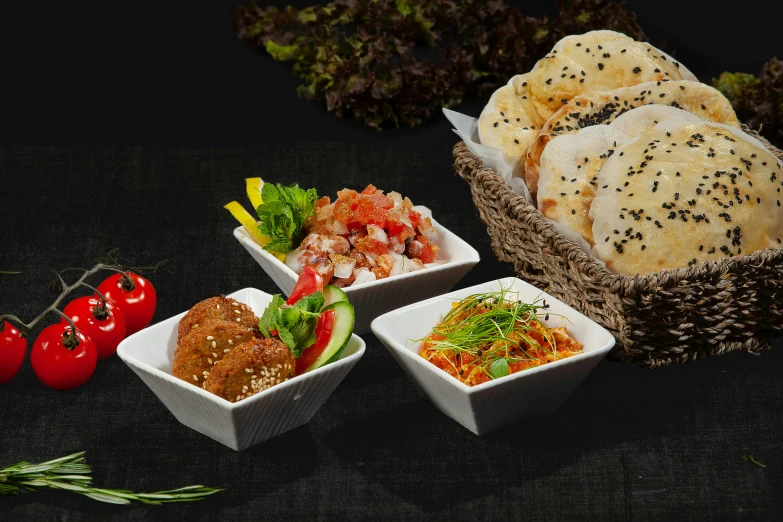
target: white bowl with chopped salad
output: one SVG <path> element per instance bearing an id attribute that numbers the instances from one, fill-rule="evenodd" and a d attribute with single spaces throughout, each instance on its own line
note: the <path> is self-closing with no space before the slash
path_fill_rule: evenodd
<path id="1" fill-rule="evenodd" d="M 480 259 L 475 249 L 436 221 L 427 207 L 414 205 L 409 199 L 396 192 L 383 193 L 371 184 L 361 192 L 343 188 L 334 202 L 328 197 L 318 197 L 314 189 L 304 190 L 295 185 L 289 187 L 261 182 L 260 178 L 247 179 L 248 195 L 258 216 L 247 213 L 236 201 L 225 206 L 243 224 L 233 234 L 286 295 L 290 295 L 306 267 L 316 273 L 314 284 L 338 286 L 345 291 L 356 310 L 356 333 L 368 332 L 373 319 L 388 311 L 450 290 Z"/>

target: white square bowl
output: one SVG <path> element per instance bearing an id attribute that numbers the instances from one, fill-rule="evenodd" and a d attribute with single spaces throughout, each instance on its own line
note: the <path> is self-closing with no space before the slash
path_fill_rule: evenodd
<path id="1" fill-rule="evenodd" d="M 519 279 L 511 277 L 459 290 L 390 312 L 375 319 L 372 324 L 372 331 L 428 399 L 441 411 L 477 435 L 482 435 L 517 422 L 556 410 L 595 366 L 614 347 L 615 339 L 606 329 L 555 298 Z M 411 341 L 426 337 L 452 308 L 452 303 L 473 294 L 499 291 L 501 286 L 519 294 L 521 301 L 532 302 L 538 296 L 544 297 L 549 306 L 550 319 L 543 322 L 550 327 L 566 326 L 570 335 L 583 344 L 583 353 L 471 387 L 459 381 L 420 356 L 421 343 Z"/>
<path id="2" fill-rule="evenodd" d="M 360 334 L 368 332 L 373 319 L 386 312 L 448 291 L 462 279 L 480 260 L 478 252 L 466 242 L 433 220 L 433 224 L 440 237 L 438 257 L 445 262 L 438 265 L 400 275 L 345 288 L 344 289 L 355 309 L 355 332 Z M 299 275 L 274 256 L 262 248 L 250 235 L 242 225 L 234 229 L 234 235 L 256 261 L 268 274 L 286 296 L 291 294 Z"/>
<path id="3" fill-rule="evenodd" d="M 173 357 L 177 344 L 177 326 L 184 312 L 133 334 L 119 344 L 117 351 L 119 356 L 147 385 L 181 423 L 235 450 L 242 450 L 307 423 L 345 376 L 365 353 L 365 342 L 354 334 L 337 361 L 267 389 L 239 402 L 233 403 L 177 378 L 171 375 Z M 256 289 L 244 288 L 227 296 L 250 306 L 257 316 L 261 315 L 273 296 Z"/>

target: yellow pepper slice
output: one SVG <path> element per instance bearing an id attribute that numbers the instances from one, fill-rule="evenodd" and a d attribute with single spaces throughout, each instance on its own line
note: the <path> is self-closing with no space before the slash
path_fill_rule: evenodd
<path id="1" fill-rule="evenodd" d="M 255 178 L 246 178 L 246 189 L 247 195 L 252 205 L 254 210 L 258 208 L 263 202 L 261 192 L 264 182 L 259 176 Z"/>
<path id="2" fill-rule="evenodd" d="M 270 238 L 262 234 L 259 230 L 255 219 L 251 214 L 247 212 L 241 204 L 236 201 L 232 201 L 224 206 L 232 215 L 261 246 L 265 246 L 270 242 Z M 274 252 L 269 252 L 285 263 L 286 256 L 282 254 Z"/>

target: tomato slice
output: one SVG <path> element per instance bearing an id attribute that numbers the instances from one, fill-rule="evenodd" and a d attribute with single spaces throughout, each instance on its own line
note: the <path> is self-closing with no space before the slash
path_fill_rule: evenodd
<path id="1" fill-rule="evenodd" d="M 295 286 L 286 302 L 289 305 L 293 305 L 301 298 L 321 290 L 323 289 L 323 277 L 315 270 L 309 266 L 305 266 L 300 274 Z"/>
<path id="2" fill-rule="evenodd" d="M 306 349 L 296 361 L 295 370 L 297 375 L 304 373 L 321 355 L 327 346 L 329 342 L 334 324 L 335 314 L 335 310 L 327 310 L 322 312 L 318 320 L 315 331 L 316 339 L 313 345 Z"/>

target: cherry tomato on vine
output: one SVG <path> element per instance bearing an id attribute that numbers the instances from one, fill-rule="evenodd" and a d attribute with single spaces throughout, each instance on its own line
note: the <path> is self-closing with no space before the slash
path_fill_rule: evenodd
<path id="1" fill-rule="evenodd" d="M 64 308 L 63 313 L 69 317 L 80 331 L 88 336 L 95 343 L 98 354 L 98 360 L 103 359 L 115 353 L 118 345 L 126 337 L 126 328 L 125 321 L 122 311 L 115 305 L 107 299 L 105 309 L 101 305 L 101 298 L 92 296 L 85 296 L 73 300 Z M 60 323 L 67 325 L 67 321 L 63 318 Z"/>
<path id="2" fill-rule="evenodd" d="M 4 384 L 11 380 L 18 372 L 23 362 L 27 346 L 27 342 L 18 329 L 12 324 L 8 322 L 2 323 L 3 329 L 0 333 L 0 385 Z"/>
<path id="3" fill-rule="evenodd" d="M 148 280 L 138 274 L 128 272 L 124 274 L 116 273 L 105 280 L 96 288 L 121 311 L 125 319 L 126 335 L 130 335 L 148 326 L 153 318 L 156 306 L 156 293 L 154 288 Z"/>
<path id="4" fill-rule="evenodd" d="M 44 329 L 35 340 L 31 353 L 31 363 L 36 374 L 41 382 L 50 387 L 57 390 L 68 390 L 84 384 L 94 372 L 97 361 L 97 350 L 94 342 L 83 333 L 77 330 L 75 336 L 71 333 L 72 329 L 70 325 L 56 324 Z"/>

